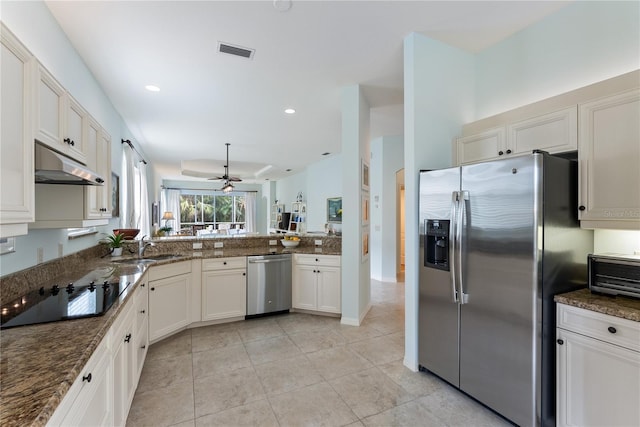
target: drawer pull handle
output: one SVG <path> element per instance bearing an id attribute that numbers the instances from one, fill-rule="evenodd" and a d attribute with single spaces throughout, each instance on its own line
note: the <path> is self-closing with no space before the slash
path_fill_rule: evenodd
<path id="1" fill-rule="evenodd" d="M 146 345 L 142 345 L 141 348 L 141 349 L 145 349 L 146 347 Z"/>
<path id="2" fill-rule="evenodd" d="M 130 332 L 129 334 L 126 335 L 124 341 L 125 343 L 129 343 L 131 339 L 132 336 Z"/>
<path id="3" fill-rule="evenodd" d="M 92 375 L 90 372 L 87 376 L 83 376 L 82 379 L 83 382 L 86 381 L 89 383 L 90 383 L 92 379 Z"/>
<path id="4" fill-rule="evenodd" d="M 564 343 L 565 342 L 561 339 L 557 339 L 557 343 L 560 345 L 563 345 Z"/>
<path id="5" fill-rule="evenodd" d="M 608 331 L 613 334 L 615 334 L 617 331 L 615 327 L 610 326 L 609 328 L 608 326 Z"/>

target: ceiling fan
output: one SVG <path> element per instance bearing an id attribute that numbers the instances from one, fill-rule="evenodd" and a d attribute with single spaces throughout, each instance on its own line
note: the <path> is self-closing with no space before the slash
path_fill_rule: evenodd
<path id="1" fill-rule="evenodd" d="M 229 174 L 229 147 L 230 143 L 226 143 L 226 152 L 227 156 L 226 163 L 224 167 L 224 175 L 216 177 L 209 178 L 209 180 L 221 180 L 225 181 L 225 182 L 221 190 L 224 192 L 228 192 L 233 191 L 233 186 L 230 182 L 241 182 L 242 180 L 237 177 L 231 177 Z"/>

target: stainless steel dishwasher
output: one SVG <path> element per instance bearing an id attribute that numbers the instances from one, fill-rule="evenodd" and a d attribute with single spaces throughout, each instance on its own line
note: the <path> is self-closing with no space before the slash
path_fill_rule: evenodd
<path id="1" fill-rule="evenodd" d="M 262 315 L 268 313 L 287 312 L 292 306 L 292 261 L 291 254 L 273 254 L 275 255 L 251 256 L 247 257 L 247 317 Z"/>

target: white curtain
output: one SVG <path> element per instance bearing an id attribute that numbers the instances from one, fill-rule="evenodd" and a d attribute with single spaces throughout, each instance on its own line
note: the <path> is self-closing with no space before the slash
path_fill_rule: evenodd
<path id="1" fill-rule="evenodd" d="M 140 230 L 138 238 L 150 235 L 150 216 L 149 209 L 146 165 L 141 161 L 136 161 L 136 155 L 130 147 L 126 147 L 123 151 L 122 172 L 122 197 L 123 203 L 120 222 L 121 228 L 136 228 Z"/>
<path id="2" fill-rule="evenodd" d="M 245 195 L 245 225 L 246 233 L 254 233 L 256 230 L 256 222 L 257 198 L 255 192 L 246 192 Z"/>
<path id="3" fill-rule="evenodd" d="M 164 189 L 161 194 L 160 215 L 160 219 L 166 211 L 172 212 L 174 220 L 170 221 L 167 225 L 171 226 L 174 232 L 178 232 L 181 230 L 180 213 L 180 197 L 181 193 L 180 190 L 172 189 Z M 161 226 L 165 226 L 165 222 L 161 219 L 160 222 Z"/>
<path id="4" fill-rule="evenodd" d="M 151 236 L 151 230 L 150 217 L 148 193 L 147 176 L 147 170 L 145 162 L 139 161 L 137 167 L 137 174 L 139 177 L 138 183 L 139 185 L 138 189 L 139 193 L 139 205 L 137 210 L 137 224 L 136 228 L 140 229 L 139 236 Z"/>
<path id="5" fill-rule="evenodd" d="M 135 178 L 136 174 L 134 154 L 130 148 L 125 146 L 123 151 L 122 164 L 122 206 L 120 220 L 120 228 L 136 228 L 136 215 L 135 211 L 136 199 L 136 193 Z"/>

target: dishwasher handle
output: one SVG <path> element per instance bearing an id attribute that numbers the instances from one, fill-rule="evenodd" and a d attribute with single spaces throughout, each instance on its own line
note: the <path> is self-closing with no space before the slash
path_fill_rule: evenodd
<path id="1" fill-rule="evenodd" d="M 278 258 L 276 259 L 249 259 L 248 262 L 251 263 L 266 263 L 283 262 L 287 262 L 291 260 L 287 258 Z"/>

